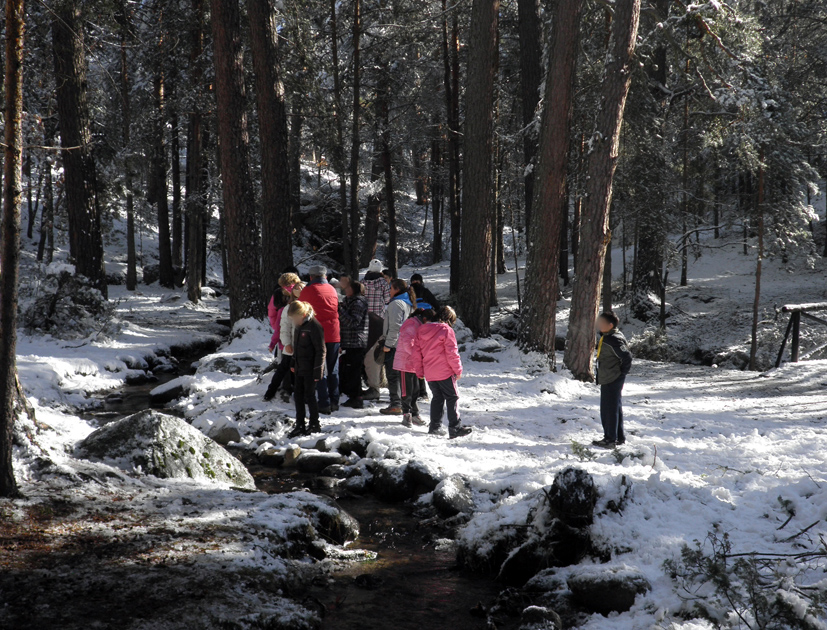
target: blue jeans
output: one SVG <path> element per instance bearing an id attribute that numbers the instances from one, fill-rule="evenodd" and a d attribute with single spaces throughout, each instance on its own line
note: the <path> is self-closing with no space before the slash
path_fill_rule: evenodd
<path id="1" fill-rule="evenodd" d="M 625 376 L 621 376 L 612 383 L 601 385 L 600 411 L 602 424 L 604 432 L 604 438 L 611 442 L 625 442 L 625 436 L 623 422 L 622 397 L 622 391 L 625 381 Z"/>
<path id="2" fill-rule="evenodd" d="M 339 389 L 339 374 L 338 370 L 340 343 L 336 342 L 334 343 L 326 343 L 326 361 L 325 372 L 323 376 L 317 384 L 317 391 L 319 406 L 322 409 L 331 407 L 331 405 L 338 405 L 340 396 Z"/>

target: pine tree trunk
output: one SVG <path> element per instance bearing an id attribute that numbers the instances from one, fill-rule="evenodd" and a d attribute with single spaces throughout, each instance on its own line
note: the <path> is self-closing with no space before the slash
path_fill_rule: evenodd
<path id="1" fill-rule="evenodd" d="M 381 150 L 384 181 L 384 190 L 389 230 L 389 236 L 385 263 L 391 274 L 395 279 L 398 269 L 398 246 L 397 223 L 393 182 L 393 176 L 389 113 L 391 96 L 390 91 L 389 79 L 386 75 L 378 87 L 377 92 L 377 103 L 381 128 Z"/>
<path id="2" fill-rule="evenodd" d="M 459 289 L 461 228 L 460 221 L 460 147 L 459 124 L 459 50 L 458 19 L 456 9 L 452 9 L 452 24 L 449 37 L 447 0 L 443 0 L 442 6 L 443 16 L 443 47 L 444 81 L 449 147 L 448 205 L 451 227 L 450 285 L 450 293 L 456 295 Z"/>
<path id="3" fill-rule="evenodd" d="M 555 362 L 556 312 L 559 290 L 559 256 L 562 209 L 567 204 L 566 183 L 574 84 L 582 6 L 582 0 L 573 0 L 567 3 L 559 2 L 554 5 L 549 50 L 550 60 L 547 75 L 555 80 L 546 80 L 545 96 L 533 198 L 534 215 L 529 230 L 528 256 L 526 268 L 526 288 L 521 311 L 520 343 L 524 348 L 541 352 L 549 356 L 552 366 Z"/>
<path id="4" fill-rule="evenodd" d="M 520 74 L 522 110 L 524 167 L 528 167 L 534 160 L 537 150 L 537 139 L 534 130 L 528 128 L 533 123 L 537 106 L 539 102 L 539 92 L 542 79 L 542 67 L 541 28 L 538 0 L 518 0 L 518 24 L 520 55 Z M 531 221 L 535 173 L 531 167 L 524 176 L 525 209 L 526 227 L 530 226 Z"/>
<path id="5" fill-rule="evenodd" d="M 274 0 L 248 0 L 247 5 L 250 29 L 253 66 L 256 80 L 256 100 L 260 138 L 262 194 L 261 203 L 261 216 L 262 258 L 261 266 L 263 299 L 267 302 L 278 284 L 278 279 L 283 269 L 293 264 L 292 243 L 292 223 L 290 213 L 290 170 L 288 150 L 288 130 L 284 88 L 280 72 L 276 5 Z"/>
<path id="6" fill-rule="evenodd" d="M 350 248 L 350 229 L 349 210 L 347 198 L 347 175 L 345 163 L 344 130 L 341 80 L 340 76 L 338 46 L 338 18 L 337 14 L 338 0 L 330 0 L 331 48 L 331 61 L 334 90 L 333 114 L 336 132 L 336 140 L 333 150 L 333 166 L 339 180 L 339 201 L 341 216 L 341 220 L 343 255 L 343 262 L 346 266 L 351 255 Z"/>
<path id="7" fill-rule="evenodd" d="M 382 195 L 377 192 L 369 195 L 367 200 L 365 221 L 364 236 L 359 264 L 361 268 L 367 267 L 376 254 L 380 216 Z M 371 174 L 371 183 L 376 182 L 379 178 L 383 176 L 383 165 L 376 145 L 380 143 L 375 143 L 373 160 Z"/>
<path id="8" fill-rule="evenodd" d="M 476 337 L 487 337 L 490 333 L 491 270 L 492 260 L 492 232 L 494 217 L 493 181 L 492 176 L 494 90 L 495 86 L 499 0 L 474 0 L 471 11 L 471 23 L 469 39 L 464 155 L 462 234 L 462 247 L 460 286 L 458 305 L 463 321 Z"/>
<path id="9" fill-rule="evenodd" d="M 438 264 L 442 259 L 442 217 L 443 197 L 442 174 L 442 152 L 440 132 L 440 127 L 435 117 L 432 123 L 433 135 L 431 143 L 430 170 L 429 176 L 432 217 L 432 224 L 433 238 L 432 251 L 433 255 L 432 260 L 433 264 Z"/>
<path id="10" fill-rule="evenodd" d="M 559 264 L 559 274 L 563 282 L 563 286 L 568 286 L 570 281 L 569 274 L 569 235 L 568 188 L 568 177 L 567 180 L 564 195 L 564 201 L 561 208 L 562 215 L 560 226 L 560 241 Z"/>
<path id="11" fill-rule="evenodd" d="M 764 153 L 763 147 L 760 156 L 760 163 L 758 177 L 758 193 L 757 208 L 758 218 L 757 222 L 758 236 L 758 248 L 755 278 L 755 287 L 752 317 L 751 340 L 749 367 L 751 371 L 757 371 L 758 328 L 760 313 L 760 303 L 762 268 L 764 253 L 764 208 L 765 186 Z"/>
<path id="12" fill-rule="evenodd" d="M 194 95 L 192 111 L 189 115 L 186 172 L 186 218 L 187 222 L 186 241 L 186 271 L 188 300 L 197 304 L 201 299 L 203 257 L 202 242 L 204 238 L 206 180 L 204 173 L 204 147 L 203 118 L 201 106 L 203 95 L 203 68 L 201 57 L 203 50 L 204 26 L 204 0 L 192 0 L 192 9 L 193 17 L 191 33 L 192 47 L 190 51 L 191 75 L 191 90 Z"/>
<path id="13" fill-rule="evenodd" d="M 172 261 L 177 274 L 182 266 L 182 227 L 180 149 L 180 131 L 177 107 L 173 107 L 170 112 L 171 132 L 171 158 L 172 202 Z M 175 281 L 180 283 L 180 278 Z"/>
<path id="14" fill-rule="evenodd" d="M 155 142 L 153 156 L 153 194 L 157 208 L 159 263 L 159 284 L 164 287 L 170 288 L 174 287 L 174 276 L 172 262 L 169 215 L 166 144 L 165 136 L 166 126 L 164 83 L 163 75 L 159 72 L 154 76 L 155 122 Z"/>
<path id="15" fill-rule="evenodd" d="M 240 13 L 238 0 L 211 0 L 211 13 L 214 53 L 218 130 L 225 224 L 224 229 L 226 240 L 222 243 L 227 256 L 228 277 L 224 279 L 230 294 L 230 320 L 234 323 L 244 318 L 262 316 L 264 304 L 261 294 L 260 249 L 256 219 L 254 191 L 249 161 L 249 142 L 247 124 L 243 53 L 241 42 Z"/>
<path id="16" fill-rule="evenodd" d="M 127 52 L 132 36 L 127 0 L 122 0 L 118 13 L 119 26 L 121 31 L 120 68 L 120 79 L 122 122 L 121 137 L 124 154 L 124 184 L 126 196 L 126 204 L 127 226 L 126 232 L 127 250 L 127 262 L 126 285 L 127 290 L 132 291 L 136 290 L 137 284 L 137 267 L 135 243 L 134 191 L 133 186 L 133 166 L 131 142 L 131 95 Z"/>
<path id="17" fill-rule="evenodd" d="M 21 218 L 22 177 L 21 170 L 23 144 L 22 125 L 23 103 L 23 39 L 25 12 L 23 0 L 5 0 L 5 22 L 6 42 L 4 95 L 5 103 L 3 204 L 3 242 L 0 279 L 0 386 L 2 390 L 0 415 L 0 497 L 19 497 L 20 493 L 14 476 L 12 451 L 13 433 L 16 413 L 15 404 L 18 398 L 16 355 Z"/>
<path id="18" fill-rule="evenodd" d="M 612 181 L 618 158 L 620 134 L 629 86 L 640 13 L 640 0 L 616 0 L 611 39 L 606 60 L 601 102 L 591 143 L 591 149 L 588 159 L 587 177 L 583 210 L 578 268 L 574 284 L 565 357 L 565 363 L 577 379 L 593 380 L 592 367 L 595 342 L 595 327 L 606 248 L 611 240 L 608 223 L 612 192 Z"/>
<path id="19" fill-rule="evenodd" d="M 290 163 L 290 204 L 291 224 L 296 221 L 300 210 L 301 198 L 301 157 L 302 153 L 301 144 L 302 128 L 304 123 L 302 95 L 295 94 L 293 100 L 290 117 L 289 159 Z M 340 189 L 344 190 L 345 183 L 340 179 Z"/>
<path id="20" fill-rule="evenodd" d="M 345 266 L 354 276 L 358 275 L 358 229 L 360 218 L 358 193 L 359 189 L 360 122 L 361 98 L 360 86 L 361 76 L 360 46 L 361 28 L 361 0 L 354 0 L 354 17 L 352 29 L 353 91 L 352 130 L 350 164 L 350 207 L 349 214 L 350 224 L 343 234 L 347 256 L 345 256 Z M 392 193 L 389 197 L 389 208 L 393 204 Z M 393 256 L 396 261 L 396 250 L 394 241 Z M 386 171 L 386 186 L 390 181 Z M 346 243 L 349 236 L 351 243 Z"/>
<path id="21" fill-rule="evenodd" d="M 86 88 L 86 52 L 79 0 L 63 0 L 52 5 L 52 32 L 57 102 L 62 149 L 61 155 L 64 168 L 64 186 L 69 224 L 70 254 L 75 261 L 76 273 L 87 278 L 104 296 L 108 296 L 99 210 L 96 200 L 96 168 L 92 153 L 90 122 Z"/>

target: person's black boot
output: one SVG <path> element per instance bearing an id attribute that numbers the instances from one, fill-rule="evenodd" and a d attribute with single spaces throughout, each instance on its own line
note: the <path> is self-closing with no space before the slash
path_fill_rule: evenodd
<path id="1" fill-rule="evenodd" d="M 315 420 L 311 420 L 310 424 L 309 425 L 308 435 L 314 433 L 319 433 L 321 432 L 321 428 L 319 420 Z"/>
<path id="2" fill-rule="evenodd" d="M 289 440 L 294 438 L 309 435 L 309 432 L 306 426 L 304 421 L 302 421 L 297 423 L 293 429 L 288 435 Z"/>
<path id="3" fill-rule="evenodd" d="M 454 428 L 449 428 L 449 439 L 453 439 L 466 436 L 473 432 L 473 428 L 469 426 L 461 425 Z"/>

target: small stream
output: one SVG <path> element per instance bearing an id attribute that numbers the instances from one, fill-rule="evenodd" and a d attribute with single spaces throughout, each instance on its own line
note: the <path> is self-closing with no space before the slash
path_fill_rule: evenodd
<path id="1" fill-rule="evenodd" d="M 449 627 L 453 630 L 482 630 L 486 628 L 486 619 L 470 612 L 479 605 L 489 609 L 503 587 L 489 578 L 460 569 L 457 565 L 455 551 L 438 519 L 430 518 L 431 514 L 418 514 L 413 504 L 385 504 L 370 494 L 363 497 L 338 498 L 338 504 L 360 522 L 360 535 L 352 546 L 376 553 L 374 560 L 342 564 L 324 580 L 318 580 L 305 595 L 304 606 L 324 612 L 322 628 L 326 630 L 362 630 L 367 629 L 426 630 Z M 152 383 L 128 385 L 100 397 L 100 404 L 79 414 L 86 419 L 102 425 L 151 407 L 149 394 L 152 389 L 179 376 L 195 372 L 192 365 L 200 356 L 178 356 L 178 371 L 158 376 Z M 301 473 L 289 468 L 268 468 L 245 461 L 259 489 L 271 494 L 302 490 L 323 494 L 313 489 L 314 475 Z M 515 625 L 497 625 L 502 630 L 516 629 Z M 233 451 L 244 461 L 248 452 Z"/>

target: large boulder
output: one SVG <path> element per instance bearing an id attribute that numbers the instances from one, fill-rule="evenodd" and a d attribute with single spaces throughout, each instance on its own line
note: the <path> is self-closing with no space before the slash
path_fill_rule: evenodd
<path id="1" fill-rule="evenodd" d="M 461 513 L 472 513 L 474 506 L 473 496 L 471 490 L 464 479 L 459 475 L 452 475 L 439 483 L 433 493 L 433 504 L 440 514 L 447 517 L 454 516 Z"/>
<path id="2" fill-rule="evenodd" d="M 411 460 L 406 467 L 405 472 L 410 482 L 414 487 L 415 494 L 421 494 L 434 491 L 439 484 L 443 477 L 443 473 L 434 466 L 419 460 Z"/>
<path id="3" fill-rule="evenodd" d="M 358 521 L 336 503 L 333 499 L 316 495 L 315 500 L 307 503 L 306 509 L 310 512 L 311 518 L 318 533 L 327 541 L 342 545 L 357 538 L 360 531 Z"/>
<path id="4" fill-rule="evenodd" d="M 589 612 L 607 615 L 613 612 L 626 612 L 634 605 L 636 597 L 651 590 L 651 584 L 639 570 L 625 566 L 607 568 L 598 566 L 586 570 L 568 578 L 567 584 L 573 595 L 575 602 Z"/>
<path id="5" fill-rule="evenodd" d="M 83 456 L 114 461 L 124 467 L 139 468 L 145 473 L 162 478 L 186 478 L 209 483 L 226 484 L 251 490 L 255 489 L 254 480 L 243 464 L 221 446 L 181 419 L 153 410 L 146 410 L 106 425 L 93 432 L 78 445 L 78 453 Z"/>
<path id="6" fill-rule="evenodd" d="M 594 510 L 597 499 L 597 490 L 592 476 L 584 470 L 574 467 L 568 467 L 556 474 L 548 495 L 550 512 L 552 516 L 559 519 L 564 523 L 572 527 L 586 527 L 592 524 L 594 516 Z"/>
<path id="7" fill-rule="evenodd" d="M 308 450 L 304 450 L 296 460 L 296 465 L 299 471 L 309 473 L 318 473 L 332 465 L 340 465 L 347 462 L 347 458 L 337 453 L 323 452 Z"/>

